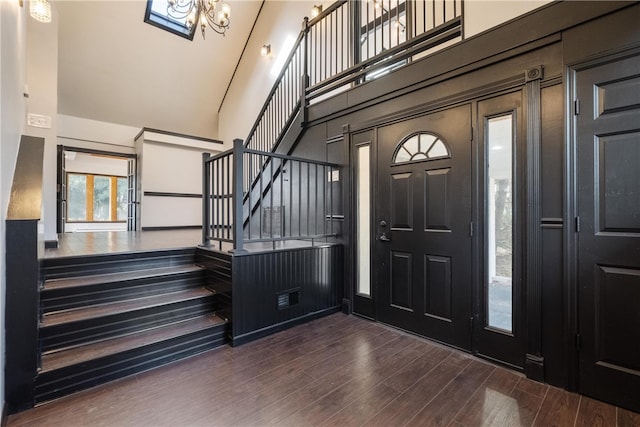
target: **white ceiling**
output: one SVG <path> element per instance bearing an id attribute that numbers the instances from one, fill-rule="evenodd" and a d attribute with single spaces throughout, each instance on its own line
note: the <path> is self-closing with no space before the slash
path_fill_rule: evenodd
<path id="1" fill-rule="evenodd" d="M 109 1 L 59 0 L 55 2 L 59 17 L 58 96 L 58 113 L 66 115 L 138 127 L 146 127 L 198 136 L 217 138 L 218 110 L 261 4 L 261 0 L 227 0 L 232 8 L 231 26 L 224 37 L 208 29 L 205 40 L 197 30 L 193 42 L 143 22 L 147 0 Z"/>

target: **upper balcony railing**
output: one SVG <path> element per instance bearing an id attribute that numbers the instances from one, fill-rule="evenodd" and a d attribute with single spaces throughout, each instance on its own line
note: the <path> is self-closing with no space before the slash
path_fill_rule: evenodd
<path id="1" fill-rule="evenodd" d="M 339 0 L 312 20 L 304 19 L 302 29 L 260 113 L 245 142 L 247 148 L 265 151 L 273 151 L 300 111 L 304 114 L 302 122 L 306 121 L 306 108 L 314 101 L 368 80 L 376 78 L 404 65 L 451 40 L 462 39 L 463 0 Z"/>

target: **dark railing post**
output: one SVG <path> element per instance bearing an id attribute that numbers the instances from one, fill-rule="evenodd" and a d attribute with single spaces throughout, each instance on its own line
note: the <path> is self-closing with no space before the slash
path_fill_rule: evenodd
<path id="1" fill-rule="evenodd" d="M 202 165 L 203 174 L 202 189 L 202 245 L 207 246 L 209 242 L 209 234 L 210 226 L 209 221 L 210 215 L 209 210 L 211 197 L 210 180 L 210 169 L 209 160 L 211 156 L 210 153 L 203 153 L 202 156 L 203 160 Z"/>
<path id="2" fill-rule="evenodd" d="M 234 253 L 246 252 L 243 247 L 244 234 L 243 206 L 244 196 L 243 192 L 244 188 L 243 184 L 244 150 L 243 140 L 239 139 L 234 139 L 233 144 L 233 191 L 232 195 L 233 205 L 233 249 Z"/>
<path id="3" fill-rule="evenodd" d="M 301 78 L 301 94 L 300 107 L 302 111 L 303 122 L 303 126 L 308 122 L 308 112 L 307 89 L 309 86 L 309 36 L 308 38 L 309 30 L 309 18 L 304 16 L 302 32 L 303 30 L 303 39 L 300 44 L 304 47 L 304 54 L 302 59 L 303 63 L 303 70 Z"/>

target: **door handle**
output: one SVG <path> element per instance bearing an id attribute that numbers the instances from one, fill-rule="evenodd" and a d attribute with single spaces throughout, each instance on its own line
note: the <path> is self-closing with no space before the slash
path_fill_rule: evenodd
<path id="1" fill-rule="evenodd" d="M 377 239 L 383 242 L 390 242 L 391 240 L 386 234 L 384 231 L 381 236 Z"/>

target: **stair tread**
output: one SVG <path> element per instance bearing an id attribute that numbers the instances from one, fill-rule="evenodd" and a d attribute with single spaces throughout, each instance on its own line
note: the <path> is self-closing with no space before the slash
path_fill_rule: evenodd
<path id="1" fill-rule="evenodd" d="M 45 327 L 103 316 L 137 310 L 149 307 L 192 299 L 199 298 L 215 294 L 212 291 L 203 287 L 190 289 L 133 299 L 117 302 L 81 308 L 72 309 L 48 313 L 44 315 L 41 323 L 41 327 Z"/>
<path id="2" fill-rule="evenodd" d="M 121 352 L 194 332 L 207 328 L 221 325 L 226 322 L 216 315 L 212 313 L 191 319 L 118 337 L 52 352 L 42 355 L 42 372 L 46 372 Z"/>
<path id="3" fill-rule="evenodd" d="M 44 282 L 44 290 L 56 289 L 90 285 L 147 278 L 157 276 L 162 276 L 172 274 L 178 274 L 204 270 L 204 267 L 196 264 L 188 264 L 169 267 L 136 270 L 124 272 L 90 275 L 67 278 L 49 279 Z"/>

